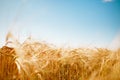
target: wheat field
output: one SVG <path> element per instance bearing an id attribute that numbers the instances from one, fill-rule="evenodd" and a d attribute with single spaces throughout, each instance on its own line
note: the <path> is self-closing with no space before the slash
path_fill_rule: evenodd
<path id="1" fill-rule="evenodd" d="M 6 45 L 1 48 L 0 49 L 0 80 L 120 80 L 120 75 L 119 77 L 120 71 L 120 49 L 113 51 L 108 49 L 102 48 L 96 48 L 92 49 L 86 48 L 59 48 L 53 45 L 48 44 L 43 42 L 32 41 L 31 39 L 27 39 L 27 40 L 22 43 L 23 44 L 17 43 L 14 47 L 10 47 Z"/>

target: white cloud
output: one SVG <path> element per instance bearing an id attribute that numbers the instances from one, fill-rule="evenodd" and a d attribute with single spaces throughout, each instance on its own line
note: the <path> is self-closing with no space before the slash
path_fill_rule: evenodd
<path id="1" fill-rule="evenodd" d="M 103 2 L 112 2 L 114 0 L 103 0 Z"/>
<path id="2" fill-rule="evenodd" d="M 115 50 L 116 50 L 120 49 L 120 33 L 118 33 L 110 44 L 109 47 L 110 49 Z"/>

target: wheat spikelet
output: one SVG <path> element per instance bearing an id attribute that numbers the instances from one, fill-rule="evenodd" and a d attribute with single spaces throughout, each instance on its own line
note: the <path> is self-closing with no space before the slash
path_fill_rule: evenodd
<path id="1" fill-rule="evenodd" d="M 18 45 L 18 44 L 12 48 L 5 46 L 3 46 L 0 50 L 0 79 L 3 80 L 109 80 L 120 80 L 119 73 L 120 75 L 120 49 L 119 49 L 116 51 L 114 51 L 102 48 L 95 49 L 75 48 L 70 48 L 66 49 L 62 48 L 58 48 L 54 46 L 52 46 L 46 43 L 34 41 L 30 39 L 28 39 L 23 43 Z M 6 41 L 8 40 L 9 42 L 8 38 L 12 35 L 8 33 Z M 14 44 L 16 40 L 12 43 L 13 44 Z"/>

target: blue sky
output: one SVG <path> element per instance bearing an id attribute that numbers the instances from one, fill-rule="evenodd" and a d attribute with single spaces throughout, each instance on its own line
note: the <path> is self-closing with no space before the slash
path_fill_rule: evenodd
<path id="1" fill-rule="evenodd" d="M 120 31 L 120 0 L 0 0 L 0 45 L 1 43 L 1 46 L 5 39 L 7 33 L 10 29 L 12 31 L 14 35 L 18 36 L 19 34 L 20 39 L 23 40 L 30 35 L 40 40 L 43 40 L 49 43 L 52 43 L 56 45 L 64 45 L 81 46 L 85 45 L 90 46 L 95 46 L 100 47 L 107 46 L 112 42 L 115 37 Z"/>

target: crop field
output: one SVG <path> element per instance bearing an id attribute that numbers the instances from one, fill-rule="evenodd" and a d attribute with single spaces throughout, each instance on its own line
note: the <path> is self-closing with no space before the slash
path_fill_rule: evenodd
<path id="1" fill-rule="evenodd" d="M 0 80 L 120 80 L 120 0 L 0 0 Z"/>
<path id="2" fill-rule="evenodd" d="M 6 44 L 2 47 L 0 49 L 0 80 L 120 80 L 120 49 L 113 51 L 108 49 L 102 48 L 88 49 L 90 48 L 58 48 L 53 45 L 47 44 L 48 43 L 34 41 L 30 39 L 28 39 L 21 44 L 19 42 L 15 44 L 16 43 L 8 43 L 10 44 L 14 44 L 14 48 L 13 46 L 11 47 Z"/>

